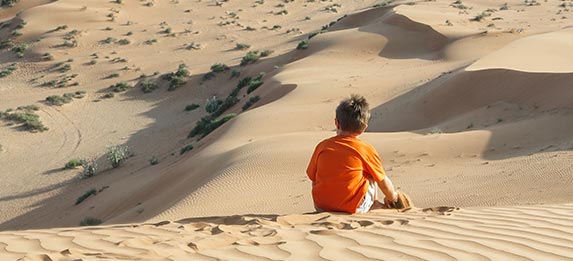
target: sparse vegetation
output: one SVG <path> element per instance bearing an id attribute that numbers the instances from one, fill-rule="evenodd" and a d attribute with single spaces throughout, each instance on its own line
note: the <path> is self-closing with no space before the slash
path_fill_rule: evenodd
<path id="1" fill-rule="evenodd" d="M 185 64 L 180 64 L 177 71 L 175 72 L 170 73 L 163 76 L 163 80 L 164 79 L 170 82 L 169 83 L 168 91 L 172 91 L 178 88 L 187 82 L 182 78 L 187 77 L 191 74 L 190 73 Z"/>
<path id="2" fill-rule="evenodd" d="M 200 105 L 193 103 L 194 104 L 190 104 L 185 107 L 184 111 L 192 111 L 200 107 Z"/>
<path id="3" fill-rule="evenodd" d="M 245 50 L 250 48 L 251 46 L 247 44 L 239 43 L 237 43 L 235 49 L 238 50 Z"/>
<path id="4" fill-rule="evenodd" d="M 37 115 L 34 111 L 40 109 L 36 106 L 25 106 L 23 107 L 19 107 L 16 111 L 8 110 L 0 114 L 0 118 L 4 120 L 13 124 L 20 124 L 19 128 L 32 132 L 40 132 L 48 130 L 48 128 L 44 126 L 40 119 L 39 115 Z"/>
<path id="5" fill-rule="evenodd" d="M 8 6 L 12 6 L 18 2 L 20 0 L 1 0 L 0 5 L 1 7 Z"/>
<path id="6" fill-rule="evenodd" d="M 17 68 L 15 63 L 13 63 L 11 64 L 0 71 L 0 78 L 3 78 L 8 76 L 12 74 Z"/>
<path id="7" fill-rule="evenodd" d="M 249 99 L 244 105 L 243 104 L 242 111 L 244 111 L 248 109 L 254 104 L 260 100 L 260 97 L 258 96 L 254 96 L 250 98 Z"/>
<path id="8" fill-rule="evenodd" d="M 119 167 L 122 163 L 123 162 L 131 156 L 131 151 L 128 145 L 117 145 L 109 147 L 106 156 L 112 167 L 115 168 Z"/>
<path id="9" fill-rule="evenodd" d="M 103 221 L 97 218 L 89 217 L 88 217 L 84 219 L 79 223 L 79 226 L 94 226 L 99 225 L 103 223 Z"/>
<path id="10" fill-rule="evenodd" d="M 65 164 L 64 169 L 72 169 L 76 168 L 80 166 L 82 166 L 82 160 L 78 159 L 72 159 Z"/>
<path id="11" fill-rule="evenodd" d="M 188 145 L 184 147 L 183 147 L 180 152 L 180 155 L 185 154 L 187 152 L 192 150 L 193 148 L 193 146 L 192 145 Z"/>
<path id="12" fill-rule="evenodd" d="M 241 66 L 245 66 L 252 63 L 256 62 L 260 57 L 260 55 L 259 51 L 249 51 L 242 59 L 240 65 Z"/>
<path id="13" fill-rule="evenodd" d="M 236 114 L 228 114 L 223 117 L 217 119 L 212 117 L 211 115 L 206 116 L 202 118 L 198 121 L 196 125 L 191 131 L 188 136 L 190 138 L 194 137 L 199 135 L 201 139 L 202 138 L 206 136 L 213 131 L 222 125 L 236 116 Z"/>
<path id="14" fill-rule="evenodd" d="M 309 46 L 309 39 L 304 39 L 300 41 L 297 46 L 296 49 L 301 50 L 307 49 Z"/>
<path id="15" fill-rule="evenodd" d="M 79 177 L 81 179 L 86 179 L 95 176 L 98 170 L 98 165 L 96 160 L 94 159 L 89 159 L 85 160 L 82 160 L 81 163 L 83 170 Z"/>
<path id="16" fill-rule="evenodd" d="M 117 93 L 126 91 L 126 90 L 131 88 L 133 87 L 124 82 L 120 82 L 110 86 L 110 90 Z"/>
<path id="17" fill-rule="evenodd" d="M 157 89 L 158 89 L 159 86 L 155 83 L 150 81 L 144 81 L 141 85 L 141 90 L 145 93 L 150 93 Z"/>
<path id="18" fill-rule="evenodd" d="M 78 205 L 84 201 L 89 197 L 97 194 L 97 190 L 93 188 L 87 191 L 83 194 L 77 198 L 75 205 Z"/>
<path id="19" fill-rule="evenodd" d="M 159 164 L 160 161 L 159 160 L 156 156 L 154 156 L 149 160 L 150 164 L 151 165 L 155 165 Z"/>
<path id="20" fill-rule="evenodd" d="M 48 96 L 45 100 L 48 105 L 62 106 L 64 104 L 69 103 L 72 101 L 72 97 L 69 96 L 71 95 L 65 95 L 65 94 L 61 96 L 55 95 Z"/>

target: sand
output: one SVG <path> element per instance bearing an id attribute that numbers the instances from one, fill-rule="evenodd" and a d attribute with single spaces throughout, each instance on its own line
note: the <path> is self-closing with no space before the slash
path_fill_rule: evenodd
<path id="1" fill-rule="evenodd" d="M 571 2 L 550 0 L 528 6 L 522 1 L 507 1 L 507 9 L 500 1 L 466 0 L 460 6 L 448 1 L 397 1 L 385 7 L 371 8 L 380 1 L 136 1 L 21 1 L 11 8 L 0 8 L 0 38 L 28 45 L 21 59 L 9 48 L 0 50 L 0 71 L 15 63 L 16 70 L 0 80 L 0 111 L 37 104 L 39 118 L 49 130 L 32 134 L 0 118 L 0 259 L 144 259 L 332 259 L 571 259 L 573 171 L 573 94 L 569 87 L 573 78 Z M 410 195 L 417 208 L 401 213 L 382 211 L 353 216 L 334 213 L 305 214 L 313 211 L 310 183 L 304 171 L 316 143 L 333 135 L 334 109 L 339 101 L 353 92 L 367 96 L 373 113 L 367 132 L 360 137 L 379 150 L 384 167 L 396 186 Z M 198 120 L 205 115 L 206 100 L 214 96 L 225 100 L 243 77 L 261 74 L 264 84 L 252 92 L 242 89 L 237 96 L 241 101 L 224 112 L 238 115 L 202 139 L 187 136 Z M 96 159 L 100 166 L 96 177 L 79 179 L 82 168 L 62 169 L 70 159 Z M 127 144 L 134 154 L 116 169 L 106 162 L 107 147 Z M 169 82 L 160 78 L 175 71 L 183 63 L 191 73 L 177 89 L 168 92 Z M 85 95 L 59 107 L 45 103 L 46 96 L 85 91 Z M 247 51 L 274 51 L 247 66 L 239 66 Z M 224 63 L 231 68 L 206 81 L 204 76 L 215 63 Z M 113 84 L 125 82 L 134 87 L 104 99 Z M 76 226 L 88 216 L 102 220 L 102 226 L 86 228 Z M 146 81 L 158 83 L 158 89 L 145 94 L 140 87 Z M 304 50 L 295 49 L 299 42 L 320 29 Z M 91 189 L 98 191 L 76 206 L 76 199 Z M 47 83 L 72 77 L 63 87 L 51 87 Z M 242 106 L 255 95 L 260 99 L 243 112 Z M 199 109 L 184 111 L 189 104 L 199 104 Z M 249 44 L 249 49 L 238 50 L 236 44 Z M 194 149 L 180 153 L 189 144 Z M 233 79 L 231 71 L 241 72 Z"/>

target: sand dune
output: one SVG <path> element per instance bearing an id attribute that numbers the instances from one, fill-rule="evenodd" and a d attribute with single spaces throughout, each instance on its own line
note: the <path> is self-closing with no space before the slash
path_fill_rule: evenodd
<path id="1" fill-rule="evenodd" d="M 573 207 L 569 204 L 557 205 L 459 209 L 448 207 L 440 207 L 429 209 L 415 209 L 400 213 L 389 210 L 378 210 L 371 213 L 351 216 L 331 213 L 278 215 L 253 215 L 192 218 L 174 221 L 94 227 L 0 232 L 0 256 L 6 259 L 38 260 L 111 259 L 181 260 L 190 258 L 194 260 L 266 260 L 270 259 L 291 260 L 395 260 L 438 260 L 536 259 L 567 260 L 573 258 L 571 251 Z"/>
<path id="2" fill-rule="evenodd" d="M 382 1 L 186 1 L 21 1 L 10 7 L 0 7 L 0 37 L 25 50 L 6 48 L 0 50 L 0 70 L 11 71 L 0 79 L 0 112 L 28 105 L 38 105 L 36 113 L 49 131 L 31 133 L 0 118 L 0 260 L 142 259 L 163 260 L 207 259 L 245 260 L 268 259 L 316 260 L 381 259 L 537 259 L 565 260 L 573 258 L 570 253 L 573 184 L 572 121 L 572 60 L 571 2 L 551 0 L 541 2 L 468 0 L 457 4 L 452 1 L 397 1 L 372 9 Z M 374 145 L 381 155 L 385 169 L 399 189 L 407 192 L 419 208 L 403 213 L 379 211 L 364 215 L 304 214 L 313 210 L 309 181 L 304 171 L 316 143 L 334 134 L 334 109 L 340 99 L 352 93 L 364 94 L 372 105 L 372 118 L 363 139 Z M 187 136 L 206 113 L 206 99 L 231 97 L 240 79 L 259 76 L 264 83 L 254 90 L 239 89 L 235 97 L 240 101 L 221 113 L 238 115 L 203 138 Z M 62 168 L 70 159 L 94 159 L 101 166 L 97 176 L 78 180 L 82 167 L 67 170 Z M 135 153 L 118 168 L 112 168 L 104 155 L 109 145 L 128 145 Z M 86 93 L 61 106 L 50 106 L 45 97 L 78 91 Z M 189 74 L 173 87 L 168 79 L 183 63 Z M 266 51 L 268 55 L 241 67 L 240 63 L 249 51 Z M 72 228 L 88 217 L 100 219 L 102 227 Z M 205 77 L 216 63 L 226 64 L 230 69 Z M 124 82 L 132 87 L 114 94 L 113 85 Z M 77 204 L 78 198 L 92 189 L 98 192 Z M 149 94 L 141 90 L 145 83 L 157 84 Z M 246 102 L 257 99 L 247 110 Z M 307 48 L 296 48 L 306 40 Z M 185 110 L 194 103 L 199 108 Z"/>

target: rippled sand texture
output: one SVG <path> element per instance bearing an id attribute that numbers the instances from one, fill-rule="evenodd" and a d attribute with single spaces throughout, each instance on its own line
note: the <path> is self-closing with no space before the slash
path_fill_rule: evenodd
<path id="1" fill-rule="evenodd" d="M 28 260 L 98 260 L 102 259 L 117 260 L 143 259 L 148 260 L 515 260 L 522 259 L 545 260 L 571 260 L 573 254 L 571 250 L 573 239 L 573 204 L 556 205 L 463 209 L 444 207 L 429 209 L 416 209 L 399 213 L 389 210 L 379 210 L 372 213 L 353 216 L 329 213 L 293 215 L 254 215 L 196 218 L 176 221 L 96 227 L 0 232 L 0 257 L 4 260 L 13 260 L 24 257 Z"/>

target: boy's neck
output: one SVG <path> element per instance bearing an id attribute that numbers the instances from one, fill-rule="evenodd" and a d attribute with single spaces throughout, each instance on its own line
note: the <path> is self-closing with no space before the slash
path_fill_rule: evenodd
<path id="1" fill-rule="evenodd" d="M 338 129 L 337 132 L 337 136 L 342 137 L 357 137 L 361 134 L 363 133 L 357 133 L 353 132 L 345 131 Z"/>

